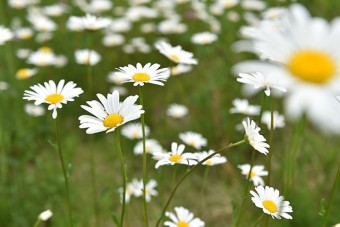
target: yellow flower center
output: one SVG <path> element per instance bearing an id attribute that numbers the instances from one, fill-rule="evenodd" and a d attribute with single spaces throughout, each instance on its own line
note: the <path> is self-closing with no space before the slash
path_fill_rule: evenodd
<path id="1" fill-rule="evenodd" d="M 28 78 L 30 75 L 29 71 L 26 69 L 21 69 L 17 71 L 17 77 L 23 79 Z"/>
<path id="2" fill-rule="evenodd" d="M 171 54 L 170 56 L 169 54 L 169 59 L 177 63 L 178 61 L 179 63 L 180 59 L 177 55 Z"/>
<path id="3" fill-rule="evenodd" d="M 177 227 L 189 227 L 189 224 L 187 222 L 183 221 L 179 221 L 177 224 Z"/>
<path id="4" fill-rule="evenodd" d="M 182 158 L 181 156 L 176 154 L 177 155 L 173 155 L 169 157 L 169 159 L 171 162 L 175 162 L 175 163 L 179 162 Z"/>
<path id="5" fill-rule="evenodd" d="M 294 54 L 289 60 L 287 66 L 290 72 L 296 77 L 300 79 L 311 83 L 322 84 L 328 82 L 336 73 L 336 64 L 333 58 L 327 53 L 315 50 L 302 50 L 304 51 L 299 51 Z"/>
<path id="6" fill-rule="evenodd" d="M 43 47 L 38 50 L 41 52 L 46 53 L 50 53 L 53 51 L 49 48 L 47 47 Z"/>
<path id="7" fill-rule="evenodd" d="M 123 117 L 119 114 L 112 114 L 108 115 L 105 119 L 104 118 L 103 125 L 108 128 L 113 128 L 117 126 L 117 125 L 122 123 L 123 121 Z"/>
<path id="8" fill-rule="evenodd" d="M 89 65 L 90 63 L 90 56 L 88 55 L 86 57 L 85 55 L 83 62 L 85 63 L 83 64 Z"/>
<path id="9" fill-rule="evenodd" d="M 262 203 L 262 204 L 266 210 L 267 210 L 271 213 L 273 213 L 277 212 L 278 208 L 276 204 L 273 201 L 269 200 L 264 200 Z"/>
<path id="10" fill-rule="evenodd" d="M 60 94 L 54 93 L 56 94 L 51 94 L 46 97 L 45 100 L 47 102 L 52 103 L 50 104 L 55 104 L 61 102 L 63 99 L 64 101 L 64 96 Z"/>
<path id="11" fill-rule="evenodd" d="M 150 76 L 146 73 L 135 73 L 132 77 L 133 80 L 143 82 L 148 81 L 150 80 Z"/>
<path id="12" fill-rule="evenodd" d="M 141 136 L 138 135 L 141 135 L 137 132 L 132 132 L 132 138 L 137 139 Z"/>
<path id="13" fill-rule="evenodd" d="M 32 36 L 32 34 L 28 32 L 24 33 L 23 33 L 20 38 L 24 40 L 30 39 Z"/>
<path id="14" fill-rule="evenodd" d="M 209 166 L 212 166 L 213 164 L 213 163 L 210 159 L 206 161 L 205 160 L 205 164 Z"/>
<path id="15" fill-rule="evenodd" d="M 251 171 L 250 174 L 250 178 L 257 176 L 255 175 L 257 174 L 253 171 Z"/>

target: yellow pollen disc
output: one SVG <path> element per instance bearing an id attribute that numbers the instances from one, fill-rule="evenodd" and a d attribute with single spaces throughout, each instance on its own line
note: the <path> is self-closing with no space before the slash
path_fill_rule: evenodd
<path id="1" fill-rule="evenodd" d="M 22 79 L 28 78 L 30 75 L 28 70 L 26 69 L 21 69 L 17 71 L 17 76 Z"/>
<path id="2" fill-rule="evenodd" d="M 88 65 L 90 62 L 90 56 L 86 56 L 83 61 L 84 61 L 84 64 Z"/>
<path id="3" fill-rule="evenodd" d="M 133 80 L 143 82 L 148 81 L 150 80 L 150 76 L 146 73 L 135 73 L 132 77 Z"/>
<path id="4" fill-rule="evenodd" d="M 103 125 L 108 128 L 113 128 L 117 126 L 117 125 L 122 123 L 123 121 L 123 117 L 119 114 L 112 114 L 108 115 L 105 119 L 104 118 Z"/>
<path id="5" fill-rule="evenodd" d="M 257 174 L 253 171 L 251 171 L 250 174 L 250 178 L 257 176 L 255 175 Z"/>
<path id="6" fill-rule="evenodd" d="M 209 166 L 211 166 L 213 163 L 210 159 L 206 161 L 205 160 L 205 164 Z"/>
<path id="7" fill-rule="evenodd" d="M 21 39 L 26 40 L 26 39 L 30 39 L 32 36 L 32 34 L 30 33 L 25 33 L 21 35 Z"/>
<path id="8" fill-rule="evenodd" d="M 299 51 L 294 54 L 293 55 L 288 62 L 287 66 L 290 72 L 296 77 L 300 79 L 311 83 L 322 84 L 328 82 L 336 73 L 336 64 L 333 58 L 328 54 L 324 52 L 313 50 L 302 50 L 304 51 Z"/>
<path id="9" fill-rule="evenodd" d="M 173 155 L 169 157 L 169 159 L 171 162 L 175 162 L 176 163 L 182 159 L 183 158 L 179 155 Z"/>
<path id="10" fill-rule="evenodd" d="M 137 139 L 139 138 L 139 133 L 137 132 L 133 132 L 132 134 L 132 138 Z"/>
<path id="11" fill-rule="evenodd" d="M 54 93 L 56 94 L 51 94 L 46 97 L 45 100 L 46 101 L 52 104 L 55 104 L 61 102 L 63 99 L 64 101 L 64 96 L 60 94 Z"/>
<path id="12" fill-rule="evenodd" d="M 273 201 L 269 200 L 264 200 L 262 203 L 262 204 L 266 210 L 267 210 L 271 213 L 273 213 L 277 212 L 278 208 L 276 204 Z"/>
<path id="13" fill-rule="evenodd" d="M 189 227 L 189 224 L 187 222 L 183 221 L 179 221 L 177 224 L 177 227 Z"/>
<path id="14" fill-rule="evenodd" d="M 179 63 L 180 59 L 177 55 L 171 54 L 170 56 L 169 54 L 169 59 L 177 63 L 178 61 Z"/>
<path id="15" fill-rule="evenodd" d="M 47 47 L 43 47 L 38 50 L 41 52 L 46 53 L 50 53 L 53 51 L 49 48 Z"/>

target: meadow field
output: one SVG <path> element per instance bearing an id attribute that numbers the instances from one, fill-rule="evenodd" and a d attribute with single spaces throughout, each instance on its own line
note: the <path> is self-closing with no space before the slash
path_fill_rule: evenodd
<path id="1" fill-rule="evenodd" d="M 0 227 L 53 226 L 117 226 L 121 227 L 158 226 L 180 227 L 271 226 L 308 226 L 312 227 L 340 225 L 340 139 L 340 0 L 267 0 L 45 0 L 0 0 Z"/>

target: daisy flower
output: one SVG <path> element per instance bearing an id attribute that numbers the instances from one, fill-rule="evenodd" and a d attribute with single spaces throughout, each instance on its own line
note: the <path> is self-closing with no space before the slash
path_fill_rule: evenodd
<path id="1" fill-rule="evenodd" d="M 241 174 L 246 176 L 247 179 L 249 174 L 250 168 L 251 170 L 250 177 L 250 181 L 253 181 L 254 186 L 265 185 L 264 181 L 262 178 L 262 176 L 266 176 L 268 175 L 268 171 L 264 171 L 264 166 L 262 165 L 254 165 L 251 169 L 251 165 L 247 164 L 242 164 L 244 165 L 238 165 L 238 168 L 241 169 Z"/>
<path id="2" fill-rule="evenodd" d="M 153 154 L 157 152 L 162 152 L 163 150 L 162 146 L 161 146 L 157 140 L 153 139 L 146 139 L 145 142 L 146 153 Z M 143 141 L 139 141 L 135 146 L 133 150 L 133 151 L 135 155 L 139 155 L 143 154 Z"/>
<path id="3" fill-rule="evenodd" d="M 57 116 L 57 109 L 62 108 L 62 104 L 65 104 L 70 101 L 74 101 L 74 98 L 79 96 L 84 91 L 80 88 L 76 88 L 76 84 L 71 81 L 65 84 L 65 80 L 60 80 L 57 86 L 54 81 L 50 80 L 49 82 L 45 82 L 44 85 L 40 84 L 29 87 L 34 91 L 26 90 L 25 91 L 23 99 L 30 100 L 35 100 L 35 105 L 39 105 L 43 103 L 49 103 L 48 110 L 53 110 L 52 116 L 55 120 Z"/>
<path id="4" fill-rule="evenodd" d="M 268 186 L 265 186 L 265 188 L 261 185 L 255 188 L 256 192 L 252 191 L 250 191 L 253 197 L 251 199 L 255 205 L 256 206 L 263 209 L 263 212 L 270 215 L 274 218 L 281 219 L 281 217 L 288 219 L 292 219 L 292 215 L 287 214 L 293 212 L 292 207 L 291 207 L 289 202 L 288 201 L 284 201 L 284 197 L 279 195 L 279 191 L 278 190 Z"/>
<path id="5" fill-rule="evenodd" d="M 179 64 L 178 65 L 171 67 L 171 75 L 175 76 L 178 75 L 186 73 L 191 71 L 192 70 L 192 66 L 191 65 Z"/>
<path id="6" fill-rule="evenodd" d="M 45 109 L 43 107 L 34 105 L 32 104 L 26 104 L 24 110 L 25 108 L 25 111 L 28 115 L 36 117 L 41 116 L 43 116 L 45 113 Z"/>
<path id="7" fill-rule="evenodd" d="M 238 78 L 237 79 L 238 82 L 248 84 L 253 85 L 255 89 L 264 89 L 265 94 L 269 97 L 271 92 L 270 89 L 274 88 L 280 91 L 285 92 L 287 91 L 284 87 L 276 85 L 275 86 L 275 82 L 270 80 L 270 78 L 259 72 L 254 72 L 256 73 L 240 73 Z"/>
<path id="8" fill-rule="evenodd" d="M 129 65 L 124 67 L 117 68 L 118 72 L 114 73 L 119 77 L 124 78 L 124 82 L 133 82 L 134 87 L 135 86 L 139 85 L 140 86 L 144 86 L 144 83 L 149 83 L 158 85 L 163 86 L 164 84 L 163 82 L 167 80 L 170 76 L 170 72 L 169 68 L 165 68 L 159 69 L 160 65 L 158 64 L 153 64 L 149 63 L 144 66 L 144 67 L 139 63 L 138 62 L 135 68 L 133 65 Z"/>
<path id="9" fill-rule="evenodd" d="M 4 81 L 0 81 L 0 91 L 7 90 L 9 88 L 9 84 L 8 83 Z"/>
<path id="10" fill-rule="evenodd" d="M 146 196 L 145 198 L 147 202 L 150 202 L 151 201 L 151 197 L 154 196 L 158 196 L 158 192 L 155 189 L 157 186 L 158 185 L 156 180 L 152 179 L 145 185 L 145 196 Z"/>
<path id="11" fill-rule="evenodd" d="M 132 96 L 127 97 L 123 102 L 120 102 L 119 92 L 116 90 L 112 92 L 112 94 L 107 94 L 107 98 L 101 94 L 96 94 L 100 102 L 95 100 L 87 102 L 88 106 L 84 105 L 80 106 L 85 110 L 95 116 L 87 115 L 83 115 L 78 118 L 80 121 L 80 128 L 87 128 L 86 133 L 88 134 L 92 134 L 104 131 L 107 133 L 114 131 L 118 127 L 128 122 L 139 118 L 144 112 L 141 105 L 137 105 L 134 103 L 138 100 L 138 95 Z"/>
<path id="12" fill-rule="evenodd" d="M 174 103 L 170 105 L 169 105 L 167 109 L 167 115 L 174 118 L 181 118 L 185 117 L 188 113 L 188 108 L 186 106 L 179 104 Z"/>
<path id="13" fill-rule="evenodd" d="M 109 26 L 111 22 L 111 20 L 107 18 L 101 18 L 90 14 L 86 14 L 86 16 L 81 17 L 71 16 L 68 21 L 67 23 L 69 28 L 72 30 L 74 29 L 71 28 L 77 28 L 75 29 L 74 30 L 86 30 L 93 31 L 101 29 Z"/>
<path id="14" fill-rule="evenodd" d="M 202 136 L 201 134 L 194 132 L 189 131 L 187 132 L 181 133 L 180 132 L 179 137 L 184 143 L 197 149 L 202 149 L 200 148 L 207 145 L 207 139 Z"/>
<path id="15" fill-rule="evenodd" d="M 131 196 L 139 197 L 143 194 L 142 187 L 143 189 L 143 184 L 142 180 L 139 180 L 135 178 L 131 180 L 133 181 L 127 183 L 126 187 L 125 198 L 125 202 L 127 203 L 131 200 Z M 122 203 L 123 197 L 123 188 L 121 187 L 117 189 L 120 194 L 120 199 Z"/>
<path id="16" fill-rule="evenodd" d="M 6 42 L 10 40 L 14 37 L 13 33 L 7 28 L 3 26 L 0 26 L 0 45 L 2 45 Z"/>
<path id="17" fill-rule="evenodd" d="M 187 209 L 183 207 L 175 207 L 174 210 L 175 210 L 175 214 L 170 212 L 166 212 L 165 215 L 170 218 L 171 221 L 165 221 L 164 224 L 165 226 L 172 227 L 204 227 L 205 225 L 205 223 L 200 219 L 196 217 L 195 219 L 193 212 L 192 214 L 188 209 Z"/>
<path id="18" fill-rule="evenodd" d="M 198 33 L 193 35 L 191 39 L 191 42 L 195 44 L 204 45 L 210 44 L 216 41 L 217 39 L 217 35 L 215 33 L 207 32 L 201 32 L 203 33 Z"/>
<path id="19" fill-rule="evenodd" d="M 223 156 L 220 155 L 222 154 L 217 154 L 207 160 L 203 163 L 201 165 L 212 166 L 225 163 L 227 162 L 227 158 Z M 210 150 L 207 152 L 208 151 L 196 152 L 195 155 L 197 156 L 198 162 L 199 162 L 216 152 L 214 150 Z"/>
<path id="20" fill-rule="evenodd" d="M 101 57 L 96 51 L 87 49 L 83 49 L 81 50 L 76 50 L 75 53 L 76 62 L 79 64 L 92 65 L 96 65 L 101 59 Z"/>
<path id="21" fill-rule="evenodd" d="M 160 53 L 164 55 L 171 60 L 176 63 L 189 64 L 198 64 L 198 60 L 193 58 L 193 54 L 184 50 L 183 51 L 181 46 L 176 46 L 174 47 L 170 45 L 170 44 L 163 41 L 162 41 L 155 43 L 155 47 L 160 51 Z"/>
<path id="22" fill-rule="evenodd" d="M 28 58 L 27 61 L 29 64 L 34 64 L 34 65 L 42 67 L 43 66 L 54 65 L 56 60 L 56 57 L 52 50 L 48 47 L 41 47 L 43 48 L 39 48 L 36 52 L 31 53 Z"/>
<path id="23" fill-rule="evenodd" d="M 33 68 L 34 69 L 25 68 L 21 68 L 23 69 L 19 69 L 16 73 L 16 78 L 21 80 L 26 79 L 27 79 L 33 76 L 37 73 L 37 69 Z"/>
<path id="24" fill-rule="evenodd" d="M 273 129 L 278 128 L 283 128 L 285 125 L 285 119 L 283 115 L 281 115 L 276 111 L 274 111 L 273 116 Z M 269 111 L 265 111 L 262 116 L 262 123 L 266 124 L 269 130 L 270 128 L 271 130 L 271 112 Z"/>
<path id="25" fill-rule="evenodd" d="M 46 221 L 52 217 L 53 213 L 52 214 L 51 210 L 47 209 L 49 210 L 43 211 L 43 212 L 39 214 L 38 219 L 40 219 L 42 221 Z"/>
<path id="26" fill-rule="evenodd" d="M 130 139 L 141 139 L 143 138 L 142 125 L 141 123 L 131 123 L 122 127 L 121 134 L 127 138 Z M 146 138 L 148 136 L 150 132 L 150 128 L 149 127 L 145 125 L 145 134 Z"/>
<path id="27" fill-rule="evenodd" d="M 299 4 L 292 4 L 287 10 L 280 20 L 276 21 L 277 26 L 268 25 L 267 20 L 263 20 L 259 24 L 248 29 L 247 38 L 245 42 L 251 46 L 250 51 L 258 55 L 261 59 L 264 55 L 267 60 L 254 60 L 242 62 L 238 64 L 233 68 L 236 73 L 244 72 L 247 73 L 257 71 L 267 75 L 271 81 L 278 81 L 277 85 L 285 87 L 288 91 L 284 100 L 284 105 L 287 117 L 293 120 L 297 120 L 304 115 L 318 128 L 322 131 L 326 133 L 340 134 L 340 105 L 335 105 L 336 101 L 333 97 L 338 94 L 340 87 L 340 62 L 338 41 L 340 38 L 340 27 L 337 18 L 330 23 L 322 18 L 313 18 L 309 13 L 305 7 Z"/>
<path id="28" fill-rule="evenodd" d="M 247 120 L 242 122 L 243 126 L 245 130 L 245 139 L 253 148 L 261 153 L 265 154 L 269 153 L 268 149 L 266 149 L 270 147 L 269 146 L 266 142 L 266 139 L 258 132 L 261 130 L 256 124 L 254 121 L 247 118 Z"/>
<path id="29" fill-rule="evenodd" d="M 238 113 L 249 116 L 254 115 L 258 115 L 260 112 L 260 106 L 250 105 L 247 99 L 235 99 L 231 102 L 233 103 L 233 107 L 230 109 L 230 113 Z"/>
<path id="30" fill-rule="evenodd" d="M 185 145 L 182 144 L 178 145 L 177 143 L 173 142 L 171 145 L 171 152 L 166 153 L 162 151 L 160 152 L 156 152 L 153 154 L 153 158 L 158 161 L 155 166 L 156 169 L 163 165 L 172 165 L 176 164 L 193 165 L 197 163 L 196 156 L 192 153 L 184 153 Z"/>

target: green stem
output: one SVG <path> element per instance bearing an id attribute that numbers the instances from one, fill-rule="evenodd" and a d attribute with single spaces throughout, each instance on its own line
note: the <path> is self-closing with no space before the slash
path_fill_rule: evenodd
<path id="1" fill-rule="evenodd" d="M 91 34 L 92 36 L 91 32 L 88 32 L 87 37 L 87 41 L 88 55 L 89 53 L 88 58 L 87 71 L 87 75 L 88 91 L 89 95 L 92 95 L 92 68 L 90 63 L 91 59 L 91 43 L 92 45 L 91 40 Z"/>
<path id="2" fill-rule="evenodd" d="M 241 140 L 241 141 L 234 143 L 232 143 L 226 147 L 223 148 L 213 153 L 205 158 L 199 162 L 194 166 L 187 170 L 187 171 L 185 174 L 179 181 L 173 189 L 164 207 L 163 207 L 161 215 L 157 222 L 155 226 L 157 227 L 159 226 L 161 221 L 163 218 L 165 213 L 177 190 L 181 184 L 189 175 L 206 161 L 217 154 L 221 153 L 224 150 L 232 148 L 242 144 L 246 141 L 245 140 Z"/>
<path id="3" fill-rule="evenodd" d="M 120 140 L 120 133 L 118 129 L 117 128 L 115 133 L 116 135 L 116 140 L 118 153 L 120 158 L 121 166 L 122 175 L 123 183 L 123 191 L 122 208 L 120 223 L 120 226 L 123 227 L 124 216 L 125 212 L 125 208 L 126 198 L 125 200 L 126 194 L 126 185 L 127 179 L 126 174 L 125 165 L 122 152 Z"/>
<path id="4" fill-rule="evenodd" d="M 141 117 L 142 130 L 143 138 L 143 196 L 144 214 L 145 224 L 147 227 L 149 226 L 148 221 L 147 203 L 146 196 L 146 191 L 147 175 L 147 168 L 146 149 L 146 144 L 145 125 L 145 114 L 142 114 Z M 143 107 L 143 86 L 139 86 L 140 105 Z"/>
<path id="5" fill-rule="evenodd" d="M 59 130 L 58 123 L 58 118 L 56 118 L 55 121 L 56 137 L 58 145 L 58 149 L 59 157 L 62 168 L 64 179 L 65 188 L 67 197 L 67 202 L 69 219 L 69 223 L 71 227 L 73 226 L 73 222 L 71 205 L 70 198 L 69 188 L 68 181 L 68 177 L 65 164 L 63 155 L 61 147 L 61 143 Z"/>
<path id="6" fill-rule="evenodd" d="M 264 213 L 261 214 L 261 215 L 257 220 L 253 226 L 254 227 L 255 227 L 259 224 L 262 219 L 264 215 Z"/>
<path id="7" fill-rule="evenodd" d="M 202 210 L 202 208 L 204 201 L 205 197 L 203 196 L 206 185 L 209 172 L 210 168 L 209 166 L 204 167 L 206 168 L 204 172 L 203 181 L 200 193 L 200 199 L 201 201 L 200 210 Z"/>
<path id="8" fill-rule="evenodd" d="M 92 192 L 93 194 L 92 199 L 95 216 L 95 222 L 96 226 L 100 226 L 99 220 L 99 209 L 97 199 L 97 194 L 96 179 L 95 168 L 96 170 L 95 155 L 95 149 L 91 149 L 90 153 L 91 157 L 90 163 L 91 173 L 91 178 Z"/>
<path id="9" fill-rule="evenodd" d="M 335 193 L 335 192 L 339 178 L 340 178 L 339 175 L 340 177 L 340 172 L 339 170 L 340 166 L 338 166 L 338 167 L 335 179 L 333 183 L 331 194 L 329 200 L 325 213 L 323 223 L 323 227 L 325 227 L 327 222 L 327 217 L 328 219 L 329 212 L 331 208 Z"/>
<path id="10" fill-rule="evenodd" d="M 273 145 L 274 127 L 274 99 L 275 98 L 271 97 L 271 118 L 270 135 L 269 141 L 270 151 L 268 157 L 267 169 L 268 171 L 267 185 L 270 185 L 271 167 L 271 162 L 273 150 Z"/>
<path id="11" fill-rule="evenodd" d="M 41 221 L 39 218 L 38 218 L 34 224 L 33 227 L 38 227 Z"/>

